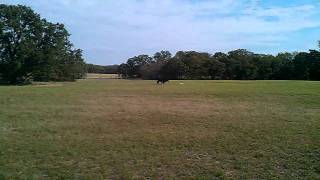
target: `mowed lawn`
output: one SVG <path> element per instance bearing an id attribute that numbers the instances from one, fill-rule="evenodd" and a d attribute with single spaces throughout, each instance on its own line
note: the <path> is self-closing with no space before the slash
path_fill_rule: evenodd
<path id="1" fill-rule="evenodd" d="M 0 178 L 43 179 L 142 179 L 146 178 L 157 179 L 187 178 L 196 179 L 320 179 L 320 82 L 290 81 L 172 81 L 165 86 L 158 85 L 153 81 L 131 80 L 83 80 L 75 83 L 61 83 L 32 86 L 0 86 Z"/>

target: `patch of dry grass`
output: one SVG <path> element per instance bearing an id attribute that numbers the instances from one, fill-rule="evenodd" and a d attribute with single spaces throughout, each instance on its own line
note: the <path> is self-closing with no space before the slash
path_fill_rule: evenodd
<path id="1" fill-rule="evenodd" d="M 36 82 L 32 83 L 32 86 L 39 87 L 59 87 L 63 86 L 63 83 L 49 82 Z"/>

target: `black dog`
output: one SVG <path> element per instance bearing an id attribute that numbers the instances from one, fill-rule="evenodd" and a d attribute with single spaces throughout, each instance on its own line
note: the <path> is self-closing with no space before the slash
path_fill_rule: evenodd
<path id="1" fill-rule="evenodd" d="M 169 82 L 169 80 L 167 79 L 158 79 L 157 82 L 157 84 L 166 84 L 164 83 Z"/>

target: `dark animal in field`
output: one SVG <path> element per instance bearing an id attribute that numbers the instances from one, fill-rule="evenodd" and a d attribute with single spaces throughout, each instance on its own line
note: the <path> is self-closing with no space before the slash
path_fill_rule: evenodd
<path id="1" fill-rule="evenodd" d="M 164 84 L 170 81 L 167 79 L 158 79 L 157 82 L 157 84 Z"/>

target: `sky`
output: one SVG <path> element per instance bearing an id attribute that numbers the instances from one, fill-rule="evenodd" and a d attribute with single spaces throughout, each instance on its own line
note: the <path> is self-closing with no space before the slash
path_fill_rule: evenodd
<path id="1" fill-rule="evenodd" d="M 241 48 L 258 53 L 275 54 L 282 52 L 304 51 L 317 48 L 317 40 L 320 40 L 320 0 L 314 0 L 0 0 L 0 3 L 11 4 L 20 4 L 29 6 L 49 21 L 54 23 L 59 22 L 64 24 L 71 35 L 70 39 L 75 47 L 83 50 L 86 62 L 103 65 L 118 64 L 124 62 L 129 58 L 141 54 L 153 55 L 157 51 L 168 50 L 173 54 L 181 49 L 185 51 L 192 50 L 213 53 L 220 51 L 225 52 Z"/>

